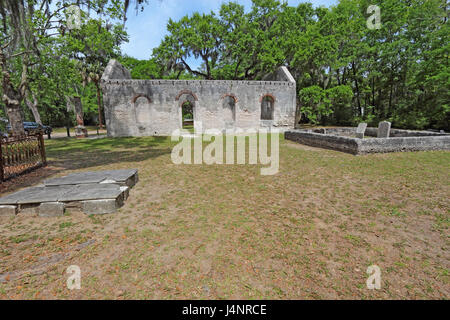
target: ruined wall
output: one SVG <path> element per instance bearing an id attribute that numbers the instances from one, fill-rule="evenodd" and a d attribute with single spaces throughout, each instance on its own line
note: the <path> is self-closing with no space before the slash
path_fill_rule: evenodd
<path id="1" fill-rule="evenodd" d="M 317 133 L 310 130 L 293 130 L 285 132 L 285 139 L 298 142 L 306 145 L 336 150 L 349 153 L 356 155 L 375 153 L 418 151 L 450 150 L 450 135 L 435 134 L 434 136 L 430 135 L 423 135 L 424 132 L 418 132 L 419 136 L 410 136 L 386 138 L 375 138 L 361 139 L 343 136 L 328 134 Z M 400 130 L 396 129 L 398 134 L 405 130 Z M 412 134 L 412 130 L 407 134 Z"/>
<path id="2" fill-rule="evenodd" d="M 112 60 L 108 66 L 102 79 L 105 115 L 108 135 L 113 137 L 130 136 L 171 135 L 174 130 L 182 128 L 182 110 L 181 105 L 188 100 L 194 103 L 194 125 L 198 128 L 200 121 L 204 129 L 217 129 L 222 130 L 235 127 L 246 129 L 250 128 L 271 127 L 277 127 L 281 129 L 289 129 L 294 127 L 296 86 L 295 81 L 256 81 L 187 80 L 129 80 L 129 73 L 125 72 L 117 61 Z M 270 96 L 274 102 L 273 120 L 261 120 L 261 104 L 265 96 Z M 286 69 L 280 69 L 276 74 L 276 78 L 288 79 L 292 77 Z M 229 106 L 230 96 L 234 101 L 234 112 L 230 112 Z"/>

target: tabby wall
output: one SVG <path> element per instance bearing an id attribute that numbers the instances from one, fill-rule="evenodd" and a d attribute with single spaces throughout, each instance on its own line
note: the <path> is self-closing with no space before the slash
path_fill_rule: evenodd
<path id="1" fill-rule="evenodd" d="M 146 136 L 171 135 L 174 130 L 182 128 L 182 106 L 186 101 L 190 101 L 194 107 L 194 126 L 198 129 L 201 123 L 203 129 L 217 129 L 221 130 L 235 128 L 250 129 L 248 128 L 276 127 L 282 130 L 294 128 L 296 99 L 296 84 L 286 67 L 279 68 L 274 74 L 274 80 L 258 81 L 185 80 L 132 80 L 128 71 L 116 61 L 112 60 L 106 69 L 102 79 L 102 85 L 106 124 L 109 136 L 113 137 L 130 136 Z M 273 100 L 273 120 L 261 120 L 261 107 L 265 99 Z"/>

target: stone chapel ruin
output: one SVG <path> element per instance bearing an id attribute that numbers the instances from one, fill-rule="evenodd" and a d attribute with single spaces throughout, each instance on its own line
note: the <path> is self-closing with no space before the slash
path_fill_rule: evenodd
<path id="1" fill-rule="evenodd" d="M 188 106 L 192 113 L 193 127 L 199 130 L 200 122 L 203 130 L 210 129 L 216 129 L 223 130 L 237 128 L 247 129 L 270 128 L 277 128 L 283 131 L 294 128 L 296 104 L 296 82 L 286 67 L 282 67 L 265 77 L 263 81 L 198 80 L 132 80 L 130 72 L 126 69 L 116 60 L 111 60 L 108 65 L 102 77 L 102 85 L 104 101 L 105 119 L 109 137 L 169 136 L 177 129 L 183 129 L 183 107 Z"/>

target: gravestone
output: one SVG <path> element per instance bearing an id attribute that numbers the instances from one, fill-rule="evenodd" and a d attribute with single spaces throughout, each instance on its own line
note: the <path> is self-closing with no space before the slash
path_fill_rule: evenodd
<path id="1" fill-rule="evenodd" d="M 377 138 L 388 138 L 390 137 L 391 123 L 386 121 L 384 121 L 379 123 Z"/>
<path id="2" fill-rule="evenodd" d="M 367 123 L 360 123 L 357 128 L 356 131 L 356 138 L 363 139 L 364 139 L 365 132 L 367 128 Z"/>

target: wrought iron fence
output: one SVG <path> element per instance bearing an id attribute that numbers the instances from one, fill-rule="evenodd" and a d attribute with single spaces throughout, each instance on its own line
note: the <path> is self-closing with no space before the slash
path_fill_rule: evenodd
<path id="1" fill-rule="evenodd" d="M 36 134 L 18 137 L 0 138 L 0 181 L 4 181 L 13 177 L 40 167 L 47 165 L 44 140 L 42 133 L 36 133 Z"/>

